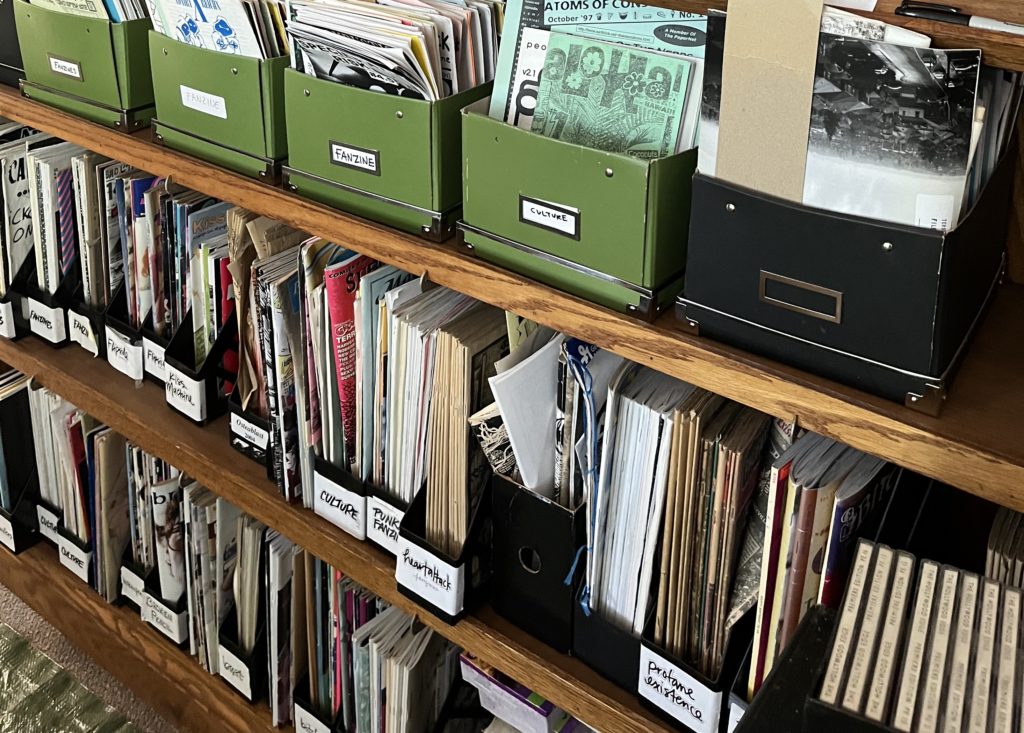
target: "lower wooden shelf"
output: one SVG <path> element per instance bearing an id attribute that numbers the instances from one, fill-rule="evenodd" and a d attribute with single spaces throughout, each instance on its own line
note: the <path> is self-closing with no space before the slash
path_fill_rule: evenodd
<path id="1" fill-rule="evenodd" d="M 90 588 L 61 566 L 55 549 L 42 542 L 16 556 L 0 549 L 0 583 L 10 589 L 57 629 L 72 643 L 124 684 L 166 719 L 182 730 L 215 733 L 227 731 L 272 731 L 271 715 L 266 705 L 251 706 L 222 681 L 211 676 L 187 653 L 174 647 L 130 609 L 109 605 Z"/>
<path id="2" fill-rule="evenodd" d="M 394 559 L 367 543 L 357 540 L 303 507 L 287 504 L 266 474 L 264 468 L 233 450 L 228 441 L 228 417 L 223 417 L 199 428 L 166 405 L 163 389 L 149 382 L 137 384 L 113 370 L 104 360 L 93 358 L 75 345 L 55 350 L 32 336 L 13 342 L 0 339 L 0 361 L 27 374 L 146 450 L 164 459 L 219 495 L 329 563 L 387 601 L 420 618 L 427 625 L 467 651 L 505 673 L 602 733 L 668 733 L 671 729 L 639 705 L 636 696 L 605 680 L 577 659 L 558 653 L 485 608 L 453 626 L 425 611 L 396 590 Z"/>

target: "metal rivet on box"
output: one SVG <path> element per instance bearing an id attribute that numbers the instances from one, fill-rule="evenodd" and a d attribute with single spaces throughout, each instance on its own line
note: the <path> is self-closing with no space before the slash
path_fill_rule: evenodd
<path id="1" fill-rule="evenodd" d="M 920 398 L 916 395 L 911 395 L 911 401 L 913 402 L 917 402 L 919 399 Z"/>
<path id="2" fill-rule="evenodd" d="M 165 47 L 162 51 L 163 55 L 167 56 L 168 55 L 168 51 Z"/>
<path id="3" fill-rule="evenodd" d="M 638 311 L 637 310 L 637 306 L 633 304 L 629 304 L 628 306 L 628 310 L 632 312 Z"/>
<path id="4" fill-rule="evenodd" d="M 305 89 L 304 92 L 304 96 L 309 97 L 310 95 L 310 91 L 307 89 Z"/>
<path id="5" fill-rule="evenodd" d="M 612 168 L 606 168 L 605 173 L 606 177 L 610 177 L 609 178 L 613 177 L 614 173 L 614 172 Z"/>
<path id="6" fill-rule="evenodd" d="M 400 110 L 395 112 L 395 118 L 400 119 L 404 118 L 404 113 Z"/>
<path id="7" fill-rule="evenodd" d="M 233 75 L 237 75 L 238 74 L 238 70 L 237 67 L 233 67 L 231 70 L 231 71 Z"/>
<path id="8" fill-rule="evenodd" d="M 726 211 L 730 213 L 735 212 L 736 208 L 735 204 L 731 203 L 727 203 L 725 207 Z"/>
<path id="9" fill-rule="evenodd" d="M 883 250 L 888 252 L 892 250 L 894 246 L 891 242 L 884 242 L 882 246 Z"/>
<path id="10" fill-rule="evenodd" d="M 475 249 L 474 248 L 474 245 L 470 243 L 466 243 L 466 247 L 471 250 Z"/>

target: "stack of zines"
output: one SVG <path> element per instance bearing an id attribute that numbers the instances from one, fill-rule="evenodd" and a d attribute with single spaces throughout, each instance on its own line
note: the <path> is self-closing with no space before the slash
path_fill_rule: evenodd
<path id="1" fill-rule="evenodd" d="M 149 13 L 155 31 L 178 41 L 195 47 L 239 56 L 266 59 L 287 55 L 288 47 L 285 32 L 286 11 L 281 0 L 204 0 L 202 5 L 184 5 L 173 0 L 148 0 Z"/>
<path id="2" fill-rule="evenodd" d="M 148 4 L 138 0 L 103 0 L 103 2 L 95 2 L 91 0 L 31 0 L 31 3 L 45 9 L 67 14 L 116 22 L 139 20 L 148 17 Z"/>

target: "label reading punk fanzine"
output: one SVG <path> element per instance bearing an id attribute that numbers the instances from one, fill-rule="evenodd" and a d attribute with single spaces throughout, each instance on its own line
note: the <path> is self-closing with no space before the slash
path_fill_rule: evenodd
<path id="1" fill-rule="evenodd" d="M 722 693 L 712 691 L 676 665 L 655 653 L 645 645 L 641 645 L 638 693 L 688 728 L 697 733 L 713 733 L 718 730 L 722 701 Z"/>
<path id="2" fill-rule="evenodd" d="M 333 141 L 329 142 L 330 162 L 333 164 L 381 176 L 380 163 L 380 155 L 379 151 L 362 148 Z"/>
<path id="3" fill-rule="evenodd" d="M 400 535 L 396 567 L 396 578 L 397 582 L 420 597 L 447 613 L 454 616 L 462 610 L 464 602 L 464 586 L 465 566 L 461 565 L 457 567 L 450 565 L 433 554 Z"/>
<path id="4" fill-rule="evenodd" d="M 202 422 L 206 416 L 205 383 L 187 377 L 174 367 L 166 365 L 165 395 L 167 403 L 190 418 Z"/>
<path id="5" fill-rule="evenodd" d="M 11 339 L 15 338 L 16 332 L 13 306 L 11 302 L 0 302 L 0 337 Z"/>
<path id="6" fill-rule="evenodd" d="M 29 298 L 29 312 L 28 316 L 31 332 L 55 344 L 63 343 L 67 339 L 66 326 L 66 316 L 63 308 L 51 308 L 39 301 Z"/>
<path id="7" fill-rule="evenodd" d="M 520 207 L 520 221 L 527 224 L 550 230 L 577 240 L 580 240 L 580 213 L 578 209 L 520 195 L 519 203 Z"/>
<path id="8" fill-rule="evenodd" d="M 403 511 L 374 496 L 369 496 L 367 500 L 367 508 L 366 531 L 368 538 L 392 554 L 397 556 L 399 552 L 399 527 L 404 516 Z"/>
<path id="9" fill-rule="evenodd" d="M 219 645 L 219 675 L 226 680 L 248 700 L 252 700 L 252 693 L 249 667 L 223 645 Z"/>
<path id="10" fill-rule="evenodd" d="M 98 341 L 91 322 L 88 317 L 71 309 L 68 311 L 69 327 L 69 336 L 72 341 L 94 356 L 97 356 L 99 350 Z"/>
<path id="11" fill-rule="evenodd" d="M 164 356 L 165 349 L 149 339 L 144 337 L 143 342 L 144 366 L 145 372 L 151 375 L 162 382 L 166 382 L 166 368 Z"/>
<path id="12" fill-rule="evenodd" d="M 140 380 L 144 377 L 143 358 L 143 348 L 141 344 L 133 344 L 130 339 L 108 325 L 106 329 L 106 353 L 108 363 L 121 373 L 135 380 Z"/>
<path id="13" fill-rule="evenodd" d="M 366 539 L 366 497 L 359 495 L 332 481 L 314 469 L 314 509 L 316 513 L 360 540 Z"/>

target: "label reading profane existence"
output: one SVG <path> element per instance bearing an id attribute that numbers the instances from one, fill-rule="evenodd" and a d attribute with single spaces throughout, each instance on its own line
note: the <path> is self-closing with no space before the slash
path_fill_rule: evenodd
<path id="1" fill-rule="evenodd" d="M 660 656 L 645 645 L 641 645 L 638 693 L 668 714 L 696 733 L 713 733 L 718 730 L 722 703 L 722 693 L 711 691 L 678 666 Z"/>

